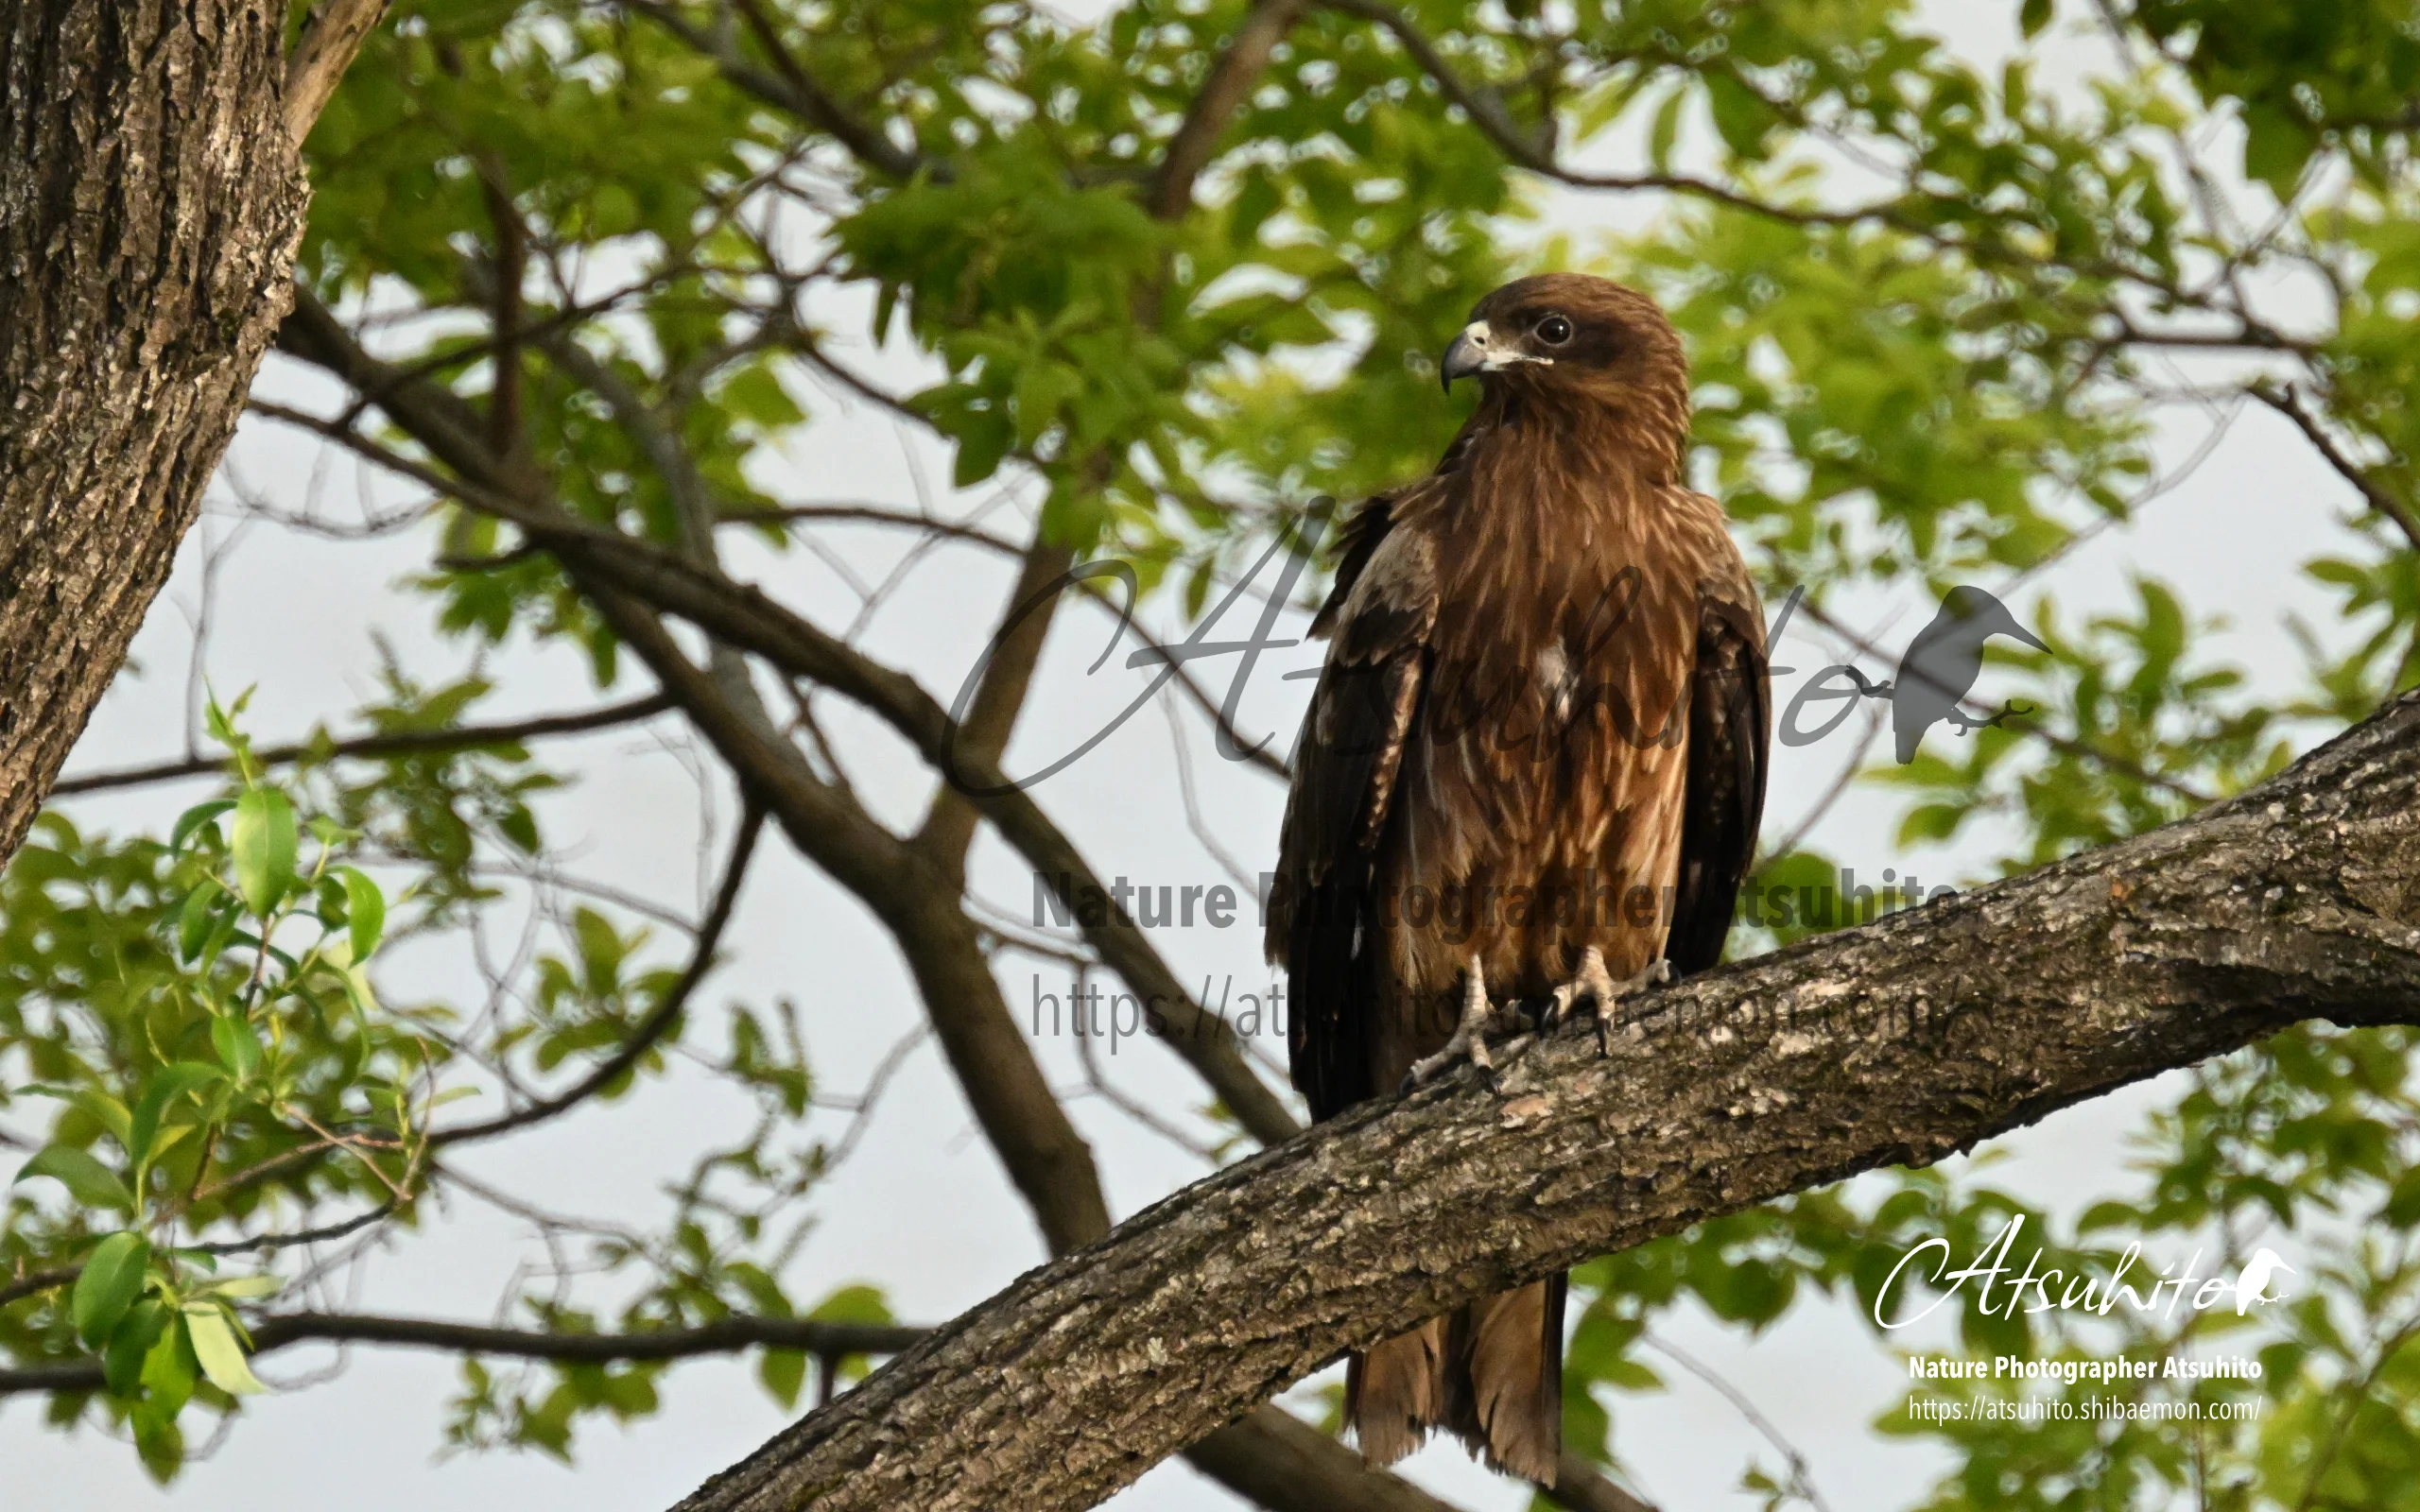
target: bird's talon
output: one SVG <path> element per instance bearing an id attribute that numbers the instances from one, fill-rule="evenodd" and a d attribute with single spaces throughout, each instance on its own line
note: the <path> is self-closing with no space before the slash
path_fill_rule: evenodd
<path id="1" fill-rule="evenodd" d="M 1598 946 L 1586 948 L 1578 971 L 1572 979 L 1555 989 L 1547 1022 L 1558 1024 L 1567 1018 L 1579 999 L 1585 996 L 1593 1003 L 1600 1056 L 1609 1055 L 1613 1009 L 1619 1001 L 1650 988 L 1670 982 L 1669 962 L 1660 956 L 1629 977 L 1618 981 L 1612 978 Z"/>
<path id="2" fill-rule="evenodd" d="M 1495 1015 L 1487 992 L 1480 960 L 1474 954 L 1466 970 L 1463 1005 L 1456 1029 L 1439 1052 L 1414 1062 L 1401 1089 L 1407 1092 L 1435 1076 L 1458 1059 L 1467 1059 L 1495 1084 L 1495 1066 L 1484 1038 L 1489 1029 L 1495 1026 Z"/>

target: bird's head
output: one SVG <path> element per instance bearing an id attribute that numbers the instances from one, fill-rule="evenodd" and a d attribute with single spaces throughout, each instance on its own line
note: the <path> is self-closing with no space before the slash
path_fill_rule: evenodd
<path id="1" fill-rule="evenodd" d="M 2038 650 L 2048 651 L 2048 647 L 2019 623 L 2002 602 L 1988 592 L 1962 584 L 1951 589 L 1944 597 L 1939 619 L 1955 624 L 1958 639 L 1976 645 L 1994 633 L 2008 636 Z"/>
<path id="2" fill-rule="evenodd" d="M 1540 408 L 1585 420 L 1615 420 L 1633 432 L 1631 442 L 1677 468 L 1688 428 L 1688 385 L 1685 356 L 1678 335 L 1652 299 L 1612 281 L 1585 274 L 1552 273 L 1513 281 L 1475 305 L 1470 321 L 1447 348 L 1439 367 L 1445 387 L 1462 377 L 1478 377 L 1488 399 L 1502 404 Z"/>

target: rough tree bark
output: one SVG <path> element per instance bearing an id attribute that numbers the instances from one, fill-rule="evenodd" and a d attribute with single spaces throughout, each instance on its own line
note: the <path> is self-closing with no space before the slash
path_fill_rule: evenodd
<path id="1" fill-rule="evenodd" d="M 308 198 L 295 147 L 379 10 L 375 0 L 331 0 L 287 63 L 282 40 L 285 5 L 238 0 L 0 0 L 0 861 L 17 847 L 159 590 L 236 422 L 256 369 L 285 310 Z"/>
<path id="2" fill-rule="evenodd" d="M 2242 1046 L 2307 1018 L 2361 1026 L 2411 1022 L 2420 1006 L 2420 694 L 2411 695 L 2252 792 L 2178 824 L 1981 889 L 1714 972 L 1631 1005 L 1603 1057 L 1583 1029 L 1498 1057 L 1500 1086 L 1465 1072 L 1402 1100 L 1382 1099 L 1218 1175 L 1139 1214 L 1099 1244 L 1028 1274 L 683 1502 L 680 1512 L 866 1508 L 1082 1508 L 1337 1355 L 1468 1300 L 1755 1203 L 1886 1163 L 1925 1163 L 2113 1088 Z"/>

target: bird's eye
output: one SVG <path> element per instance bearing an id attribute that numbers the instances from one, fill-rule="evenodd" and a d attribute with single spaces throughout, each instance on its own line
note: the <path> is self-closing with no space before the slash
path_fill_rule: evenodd
<path id="1" fill-rule="evenodd" d="M 1550 346 L 1560 346 L 1568 341 L 1574 333 L 1571 322 L 1565 317 L 1556 314 L 1545 317 L 1535 327 L 1535 333 L 1542 341 Z"/>

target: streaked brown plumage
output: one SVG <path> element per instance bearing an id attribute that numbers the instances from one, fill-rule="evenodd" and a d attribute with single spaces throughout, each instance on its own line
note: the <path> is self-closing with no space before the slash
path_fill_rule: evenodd
<path id="1" fill-rule="evenodd" d="M 1769 727 L 1762 616 L 1752 582 L 1717 504 L 1680 482 L 1689 413 L 1685 362 L 1678 338 L 1651 300 L 1606 280 L 1561 273 L 1516 281 L 1481 301 L 1445 368 L 1481 372 L 1482 401 L 1431 477 L 1367 503 L 1346 526 L 1336 584 L 1313 628 L 1333 643 L 1298 745 L 1267 942 L 1292 980 L 1291 1074 L 1320 1119 L 1395 1088 L 1416 1061 L 1446 1045 L 1471 960 L 1496 999 L 1542 1000 L 1573 975 L 1592 945 L 1617 980 L 1665 959 L 1683 973 L 1717 961 L 1761 816 Z M 1347 1410 L 1369 1459 L 1390 1463 L 1443 1427 L 1499 1468 L 1550 1485 L 1560 1449 L 1563 1280 L 1559 1276 L 1435 1318 L 1355 1357 Z"/>

